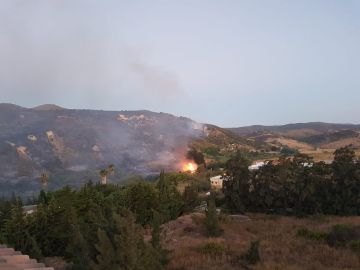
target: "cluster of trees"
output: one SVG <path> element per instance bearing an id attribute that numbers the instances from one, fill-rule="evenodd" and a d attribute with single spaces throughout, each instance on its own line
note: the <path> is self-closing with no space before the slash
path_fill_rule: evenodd
<path id="1" fill-rule="evenodd" d="M 291 214 L 298 215 L 315 214 L 356 215 L 360 214 L 360 163 L 351 147 L 344 147 L 335 151 L 333 163 L 329 164 L 322 162 L 314 162 L 312 158 L 306 155 L 298 154 L 291 158 L 282 157 L 276 162 L 270 162 L 256 171 L 249 171 L 249 161 L 240 154 L 226 162 L 226 180 L 224 186 L 225 204 L 232 211 L 237 212 L 254 211 L 270 213 Z"/>
<path id="2" fill-rule="evenodd" d="M 176 218 L 186 210 L 193 197 L 186 193 L 190 199 L 179 193 L 174 182 L 169 180 L 162 171 L 157 182 L 153 183 L 140 182 L 126 186 L 104 185 L 88 183 L 78 191 L 73 190 L 67 187 L 54 192 L 41 192 L 37 200 L 37 211 L 30 215 L 25 215 L 23 210 L 21 201 L 16 198 L 0 201 L 0 242 L 4 242 L 27 254 L 39 259 L 46 256 L 62 256 L 72 263 L 72 269 L 126 269 L 130 270 L 151 269 L 157 270 L 162 268 L 166 261 L 166 252 L 161 245 L 161 235 L 160 224 Z M 152 242 L 144 242 L 143 237 L 145 228 L 152 228 Z"/>

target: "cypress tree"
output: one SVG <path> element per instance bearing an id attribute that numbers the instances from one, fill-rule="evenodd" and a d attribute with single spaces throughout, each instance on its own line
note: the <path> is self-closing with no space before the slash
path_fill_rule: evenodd
<path id="1" fill-rule="evenodd" d="M 207 236 L 211 237 L 215 237 L 220 236 L 221 232 L 220 228 L 219 221 L 216 209 L 216 207 L 214 199 L 210 199 L 208 203 L 208 210 L 206 211 L 206 215 L 204 223 L 206 231 Z"/>

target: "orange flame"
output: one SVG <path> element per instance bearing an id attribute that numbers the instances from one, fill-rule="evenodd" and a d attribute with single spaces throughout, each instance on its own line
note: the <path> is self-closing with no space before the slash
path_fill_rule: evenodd
<path id="1" fill-rule="evenodd" d="M 197 165 L 191 162 L 189 162 L 184 164 L 183 165 L 183 171 L 193 173 L 197 170 Z"/>

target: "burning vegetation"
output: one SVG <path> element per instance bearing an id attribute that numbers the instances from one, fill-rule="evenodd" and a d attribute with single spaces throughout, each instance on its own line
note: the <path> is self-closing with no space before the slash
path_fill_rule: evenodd
<path id="1" fill-rule="evenodd" d="M 183 169 L 181 169 L 185 172 L 189 172 L 192 173 L 196 172 L 196 171 L 198 167 L 198 165 L 192 162 L 187 162 L 183 164 Z"/>

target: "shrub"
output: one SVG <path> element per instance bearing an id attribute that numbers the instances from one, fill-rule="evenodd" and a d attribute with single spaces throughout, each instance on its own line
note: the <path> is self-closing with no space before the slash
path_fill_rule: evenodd
<path id="1" fill-rule="evenodd" d="M 360 226 L 353 226 L 341 224 L 334 226 L 331 231 L 328 235 L 326 241 L 327 239 L 327 243 L 331 246 L 336 246 L 345 247 L 349 243 L 352 241 L 360 239 Z"/>
<path id="2" fill-rule="evenodd" d="M 204 245 L 200 246 L 198 249 L 199 253 L 206 255 L 213 256 L 218 256 L 222 255 L 225 251 L 225 247 L 221 244 L 216 242 L 209 242 Z"/>
<path id="3" fill-rule="evenodd" d="M 296 235 L 307 239 L 320 241 L 321 240 L 325 240 L 327 238 L 328 234 L 324 232 L 312 231 L 308 229 L 304 228 L 303 229 L 299 229 Z"/>
<path id="4" fill-rule="evenodd" d="M 355 241 L 351 241 L 349 244 L 349 246 L 351 250 L 359 255 L 360 255 L 360 240 L 353 240 Z"/>
<path id="5" fill-rule="evenodd" d="M 329 222 L 329 217 L 323 214 L 316 214 L 311 216 L 310 215 L 311 220 L 312 220 L 318 223 L 325 223 Z"/>
<path id="6" fill-rule="evenodd" d="M 243 257 L 247 263 L 248 264 L 253 265 L 260 261 L 260 254 L 259 250 L 260 242 L 258 241 L 252 241 L 249 249 L 244 255 Z"/>

